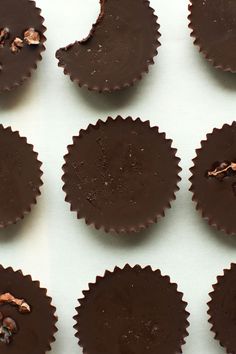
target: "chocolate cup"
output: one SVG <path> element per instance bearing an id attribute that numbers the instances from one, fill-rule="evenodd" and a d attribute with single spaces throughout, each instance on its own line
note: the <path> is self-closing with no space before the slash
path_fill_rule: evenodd
<path id="1" fill-rule="evenodd" d="M 159 40 L 160 34 L 158 31 L 160 27 L 154 14 L 154 10 L 149 6 L 149 1 L 145 0 L 126 0 L 119 1 L 119 6 L 112 4 L 112 0 L 100 0 L 101 10 L 97 22 L 93 25 L 88 37 L 60 49 L 56 53 L 56 57 L 59 61 L 58 66 L 64 68 L 64 74 L 70 76 L 70 79 L 80 86 L 96 92 L 114 92 L 132 86 L 142 78 L 143 74 L 148 72 L 148 68 L 150 64 L 154 64 L 153 58 L 157 55 L 157 49 L 160 45 Z M 134 36 L 136 32 L 141 32 L 138 37 Z M 134 13 L 130 13 L 132 5 Z M 139 25 L 143 22 L 143 30 Z M 131 51 L 136 49 L 136 55 Z M 113 16 L 116 22 L 114 27 Z"/>
<path id="2" fill-rule="evenodd" d="M 23 275 L 22 270 L 15 271 L 10 267 L 5 269 L 0 264 L 0 294 L 10 293 L 10 294 L 19 299 L 24 299 L 30 307 L 30 313 L 22 313 L 16 306 L 6 303 L 0 304 L 0 311 L 3 317 L 9 317 L 15 321 L 17 326 L 17 333 L 12 336 L 10 344 L 5 344 L 0 341 L 0 348 L 1 354 L 44 354 L 49 350 L 51 350 L 51 345 L 55 340 L 54 336 L 57 331 L 56 325 L 57 319 L 55 315 L 56 308 L 51 304 L 52 300 L 47 294 L 47 290 L 40 287 L 39 281 L 33 281 L 30 275 Z"/>
<path id="3" fill-rule="evenodd" d="M 187 328 L 189 324 L 187 320 L 189 314 L 186 310 L 187 303 L 183 301 L 183 294 L 177 291 L 177 285 L 170 282 L 169 276 L 162 276 L 159 270 L 153 271 L 150 266 L 143 268 L 138 265 L 132 267 L 127 265 L 122 269 L 115 267 L 114 272 L 106 271 L 103 277 L 97 277 L 95 283 L 89 285 L 89 290 L 83 292 L 85 298 L 79 299 L 80 306 L 76 308 L 77 313 L 74 318 L 76 322 L 75 328 L 76 332 L 75 336 L 79 339 L 79 344 L 83 349 L 83 353 L 90 354 L 95 354 L 98 349 L 105 354 L 121 353 L 152 354 L 160 353 L 165 354 L 173 354 L 182 353 L 181 347 L 185 342 L 185 337 L 188 336 Z"/>
<path id="4" fill-rule="evenodd" d="M 41 179 L 42 173 L 40 166 L 43 164 L 37 159 L 38 155 L 33 149 L 33 145 L 27 143 L 26 138 L 20 136 L 18 131 L 13 132 L 10 127 L 5 128 L 0 124 L 0 144 L 2 156 L 1 155 L 0 191 L 1 189 L 0 198 L 1 211 L 0 214 L 0 228 L 4 228 L 19 221 L 24 218 L 24 216 L 30 212 L 33 205 L 36 204 L 36 199 L 41 193 L 39 188 L 41 187 L 43 183 Z"/>
<path id="5" fill-rule="evenodd" d="M 208 321 L 211 325 L 211 331 L 215 334 L 214 338 L 219 342 L 221 346 L 225 348 L 227 353 L 232 354 L 236 354 L 235 326 L 235 319 L 236 317 L 235 308 L 236 286 L 235 288 L 236 280 L 236 264 L 232 263 L 230 269 L 224 270 L 223 276 L 217 276 L 217 284 L 213 285 L 213 291 L 209 295 L 211 299 L 208 303 L 208 314 L 210 317 Z"/>
<path id="6" fill-rule="evenodd" d="M 41 15 L 41 9 L 36 7 L 35 1 L 31 0 L 0 0 L 0 5 L 4 6 L 5 10 L 3 19 L 0 12 L 0 29 L 5 27 L 9 28 L 10 32 L 9 38 L 5 40 L 5 44 L 3 48 L 0 48 L 0 63 L 2 67 L 2 76 L 0 70 L 0 93 L 2 92 L 9 91 L 22 85 L 27 79 L 31 77 L 32 73 L 37 67 L 37 62 L 42 60 L 42 52 L 46 50 L 44 44 L 47 38 L 43 35 L 47 28 L 43 25 L 44 19 Z M 23 34 L 25 30 L 31 28 L 35 28 L 40 34 L 40 45 L 26 45 L 21 49 L 19 53 L 11 53 L 10 46 L 13 40 L 17 37 L 23 38 Z M 9 16 L 7 12 L 7 3 L 9 7 Z"/>
<path id="7" fill-rule="evenodd" d="M 207 176 L 207 172 L 214 170 L 218 166 L 216 165 L 225 161 L 234 162 L 236 158 L 234 152 L 236 148 L 236 122 L 233 122 L 232 125 L 225 124 L 220 130 L 215 128 L 211 134 L 207 134 L 207 139 L 202 141 L 201 142 L 201 148 L 196 150 L 196 156 L 193 160 L 194 165 L 190 170 L 192 174 L 190 178 L 191 186 L 190 190 L 193 194 L 192 200 L 196 203 L 196 209 L 200 212 L 202 217 L 212 226 L 219 230 L 231 235 L 236 235 L 236 223 L 234 215 L 236 211 L 235 200 L 235 193 L 234 189 L 236 180 L 234 174 L 228 175 L 221 179 Z"/>
<path id="8" fill-rule="evenodd" d="M 191 35 L 194 39 L 194 44 L 196 45 L 207 61 L 211 63 L 215 68 L 227 72 L 236 73 L 236 54 L 235 56 L 236 48 L 235 43 L 236 27 L 234 21 L 236 14 L 236 6 L 232 6 L 232 2 L 228 1 L 229 5 L 227 5 L 227 1 L 222 2 L 220 1 L 190 0 L 189 11 L 190 13 L 188 17 L 189 23 L 189 27 L 191 31 Z"/>
<path id="9" fill-rule="evenodd" d="M 62 178 L 64 182 L 63 190 L 67 193 L 65 200 L 71 204 L 71 211 L 76 211 L 78 219 L 84 218 L 87 225 L 92 225 L 97 229 L 103 228 L 105 232 L 127 233 L 138 232 L 157 222 L 159 218 L 165 216 L 165 209 L 171 207 L 170 202 L 175 199 L 175 192 L 179 189 L 177 185 L 180 180 L 178 174 L 181 169 L 178 164 L 180 160 L 176 155 L 176 149 L 171 148 L 172 140 L 166 139 L 165 133 L 160 133 L 158 127 L 150 127 L 149 121 L 143 122 L 138 117 L 135 121 L 130 117 L 124 119 L 119 116 L 114 119 L 110 117 L 104 122 L 100 120 L 94 125 L 90 124 L 86 130 L 81 130 L 78 137 L 73 137 L 73 145 L 68 145 L 68 154 L 64 157 L 65 161 L 63 168 L 64 174 Z"/>

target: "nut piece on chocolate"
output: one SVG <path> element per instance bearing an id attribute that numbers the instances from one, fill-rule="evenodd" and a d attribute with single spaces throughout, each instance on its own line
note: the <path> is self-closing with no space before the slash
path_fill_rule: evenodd
<path id="1" fill-rule="evenodd" d="M 30 306 L 26 303 L 24 299 L 19 299 L 15 298 L 12 294 L 8 293 L 5 293 L 0 295 L 0 305 L 7 303 L 18 307 L 19 312 L 24 313 L 29 313 L 31 310 Z"/>
<path id="2" fill-rule="evenodd" d="M 38 45 L 40 42 L 40 36 L 38 32 L 33 28 L 29 28 L 28 30 L 24 32 L 24 39 L 28 45 Z"/>
<path id="3" fill-rule="evenodd" d="M 63 67 L 66 74 L 70 75 L 71 79 L 76 82 L 80 87 L 84 86 L 91 90 L 101 92 L 112 92 L 132 85 L 141 78 L 144 73 L 148 72 L 149 65 L 154 63 L 153 58 L 157 53 L 157 49 L 160 44 L 158 40 L 160 36 L 157 21 L 157 17 L 153 14 L 154 10 L 149 5 L 149 1 L 145 0 L 101 0 L 101 11 L 97 21 L 93 26 L 87 38 L 70 45 L 57 51 L 56 56 L 59 61 L 59 66 Z"/>
<path id="4" fill-rule="evenodd" d="M 0 30 L 0 47 L 4 45 L 5 44 L 5 40 L 9 38 L 10 32 L 9 34 L 9 29 L 6 27 Z"/>
<path id="5" fill-rule="evenodd" d="M 40 15 L 41 11 L 36 5 L 35 1 L 29 0 L 0 0 L 0 93 L 4 91 L 8 91 L 19 86 L 32 75 L 33 71 L 37 68 L 37 62 L 42 59 L 41 53 L 45 50 L 44 43 L 46 40 L 44 33 L 46 29 L 43 24 L 44 20 Z"/>
<path id="6" fill-rule="evenodd" d="M 0 311 L 0 347 L 2 342 L 4 344 L 9 344 L 11 343 L 13 339 L 13 335 L 17 333 L 18 329 L 16 323 L 12 318 L 8 317 L 3 318 L 5 317 L 3 315 Z"/>
<path id="7" fill-rule="evenodd" d="M 55 316 L 55 308 L 51 303 L 52 299 L 48 297 L 46 289 L 40 287 L 40 282 L 32 280 L 31 275 L 24 276 L 21 271 L 15 271 L 11 268 L 3 268 L 0 264 L 0 354 L 46 354 L 51 348 L 51 343 L 55 340 L 54 335 L 57 330 L 55 326 L 57 319 Z"/>
<path id="8" fill-rule="evenodd" d="M 21 49 L 22 47 L 23 49 L 23 40 L 22 40 L 18 37 L 16 37 L 13 41 L 11 45 L 11 51 L 14 53 L 18 53 Z"/>
<path id="9" fill-rule="evenodd" d="M 212 133 L 207 135 L 207 139 L 201 142 L 201 148 L 196 151 L 198 155 L 193 159 L 194 165 L 191 169 L 192 174 L 191 181 L 192 185 L 190 190 L 193 192 L 193 199 L 196 203 L 196 207 L 200 212 L 203 218 L 207 220 L 209 224 L 226 233 L 236 235 L 236 147 L 236 122 L 233 122 L 232 125 L 225 124 L 221 129 L 214 129 Z"/>

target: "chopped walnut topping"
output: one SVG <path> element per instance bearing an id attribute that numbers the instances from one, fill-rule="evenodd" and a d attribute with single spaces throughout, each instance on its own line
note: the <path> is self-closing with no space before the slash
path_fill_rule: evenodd
<path id="1" fill-rule="evenodd" d="M 0 45 L 4 45 L 4 41 L 9 38 L 9 33 L 10 33 L 8 28 L 6 27 L 0 30 Z"/>
<path id="2" fill-rule="evenodd" d="M 30 28 L 24 32 L 24 39 L 28 45 L 36 45 L 40 44 L 40 36 L 38 32 L 33 28 Z"/>
<path id="3" fill-rule="evenodd" d="M 231 170 L 236 172 L 236 163 L 232 162 L 231 163 L 223 162 L 220 165 L 212 171 L 210 171 L 208 172 L 208 176 L 219 177 L 225 177 L 228 171 Z"/>
<path id="4" fill-rule="evenodd" d="M 23 46 L 23 40 L 18 37 L 16 37 L 11 44 L 11 51 L 14 53 L 16 53 L 20 51 Z"/>
<path id="5" fill-rule="evenodd" d="M 30 306 L 26 303 L 24 299 L 18 299 L 14 297 L 14 296 L 9 293 L 5 293 L 0 295 L 0 305 L 6 303 L 12 304 L 13 305 L 18 306 L 18 308 L 19 312 L 24 313 L 29 313 L 31 310 Z"/>
<path id="6" fill-rule="evenodd" d="M 16 323 L 13 319 L 9 317 L 5 317 L 2 321 L 3 326 L 7 328 L 9 332 L 10 331 L 12 333 L 16 333 L 17 331 L 17 327 Z"/>
<path id="7" fill-rule="evenodd" d="M 17 333 L 18 328 L 17 327 L 16 323 L 12 318 L 8 317 L 3 318 L 5 317 L 3 315 L 0 311 L 0 342 L 1 342 L 5 344 L 10 344 L 13 334 Z"/>

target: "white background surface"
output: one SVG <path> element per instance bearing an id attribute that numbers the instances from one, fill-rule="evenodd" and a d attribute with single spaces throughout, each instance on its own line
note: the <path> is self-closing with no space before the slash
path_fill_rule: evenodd
<path id="1" fill-rule="evenodd" d="M 150 0 L 159 18 L 162 44 L 155 65 L 151 67 L 150 73 L 134 88 L 108 96 L 89 92 L 74 85 L 57 65 L 54 52 L 59 48 L 86 36 L 99 11 L 98 0 L 60 0 L 54 1 L 38 0 L 37 5 L 42 8 L 47 28 L 47 49 L 37 71 L 29 82 L 15 92 L 0 95 L 0 122 L 17 130 L 33 144 L 43 164 L 43 182 L 42 195 L 32 213 L 21 222 L 0 232 L 0 262 L 5 266 L 12 266 L 39 280 L 53 298 L 59 318 L 56 340 L 51 354 L 82 353 L 74 334 L 72 317 L 75 313 L 74 309 L 83 289 L 87 289 L 87 283 L 94 280 L 96 275 L 102 275 L 105 269 L 113 269 L 115 265 L 122 266 L 126 263 L 152 266 L 171 276 L 172 281 L 177 282 L 188 304 L 188 310 L 191 314 L 190 319 L 189 336 L 183 350 L 184 354 L 219 354 L 224 353 L 209 330 L 207 311 L 208 294 L 217 276 L 236 259 L 236 238 L 227 236 L 209 227 L 196 211 L 189 190 L 189 167 L 201 140 L 215 127 L 234 121 L 236 108 L 236 75 L 216 71 L 201 57 L 189 36 L 187 1 Z M 95 123 L 97 119 L 118 114 L 149 119 L 152 125 L 157 125 L 174 141 L 173 146 L 177 148 L 183 170 L 181 174 L 182 180 L 176 202 L 172 203 L 172 208 L 158 224 L 142 234 L 127 237 L 110 235 L 95 231 L 69 211 L 69 204 L 65 203 L 61 180 L 63 159 L 68 145 L 81 128 L 86 128 L 89 123 Z"/>

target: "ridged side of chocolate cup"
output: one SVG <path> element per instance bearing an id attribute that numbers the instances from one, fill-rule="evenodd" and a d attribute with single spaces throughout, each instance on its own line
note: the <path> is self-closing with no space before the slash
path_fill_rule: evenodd
<path id="1" fill-rule="evenodd" d="M 16 223 L 20 220 L 24 218 L 25 216 L 31 212 L 32 206 L 36 204 L 37 202 L 36 198 L 41 195 L 40 188 L 43 184 L 41 177 L 43 174 L 42 170 L 40 168 L 42 164 L 43 163 L 38 160 L 38 153 L 34 151 L 34 147 L 33 145 L 28 143 L 26 138 L 25 137 L 21 137 L 18 131 L 12 131 L 11 127 L 4 128 L 0 123 L 0 129 L 2 128 L 7 131 L 11 133 L 10 134 L 14 135 L 16 139 L 19 139 L 22 143 L 23 144 L 27 145 L 35 159 L 36 162 L 38 166 L 38 185 L 34 185 L 35 193 L 34 197 L 29 205 L 25 207 L 25 209 L 13 220 L 8 220 L 8 222 L 5 222 L 0 220 L 0 229 Z"/>
<path id="2" fill-rule="evenodd" d="M 38 14 L 38 18 L 39 16 L 41 24 L 40 37 L 40 43 L 41 49 L 35 62 L 33 66 L 29 68 L 27 72 L 23 74 L 23 76 L 18 80 L 12 83 L 13 84 L 9 86 L 5 86 L 1 89 L 0 87 L 0 94 L 4 92 L 8 92 L 20 86 L 27 80 L 32 76 L 33 71 L 37 69 L 37 63 L 41 61 L 42 59 L 42 52 L 44 52 L 46 48 L 44 44 L 46 42 L 46 38 L 44 34 L 46 32 L 47 28 L 43 25 L 45 20 L 41 15 L 42 10 L 36 6 L 36 2 L 33 0 L 29 0 L 29 2 L 33 3 L 35 7 L 35 10 Z"/>
<path id="3" fill-rule="evenodd" d="M 215 312 L 213 308 L 214 306 L 216 307 L 217 305 L 217 309 L 220 309 L 221 305 L 220 303 L 214 303 L 214 297 L 216 293 L 219 289 L 221 283 L 223 284 L 225 279 L 236 266 L 236 264 L 232 263 L 231 264 L 230 269 L 224 269 L 223 274 L 224 275 L 218 276 L 217 277 L 217 283 L 212 286 L 213 287 L 213 291 L 209 293 L 209 297 L 212 299 L 208 302 L 208 310 L 207 312 L 209 316 L 209 320 L 208 321 L 211 325 L 211 330 L 214 334 L 214 339 L 216 339 L 223 348 L 225 348 L 227 353 L 230 354 L 236 354 L 236 349 L 230 348 L 230 344 L 226 341 L 228 340 L 222 338 L 221 334 L 221 330 L 219 327 L 219 323 L 216 323 L 216 319 L 214 317 Z M 227 332 L 227 328 L 225 328 L 226 330 Z"/>
<path id="4" fill-rule="evenodd" d="M 78 300 L 80 305 L 76 308 L 77 314 L 73 317 L 76 322 L 74 326 L 76 332 L 75 337 L 79 339 L 78 343 L 83 349 L 83 353 L 87 354 L 91 354 L 86 346 L 86 343 L 83 342 L 83 331 L 81 330 L 80 319 L 81 314 L 80 313 L 83 306 L 86 308 L 87 297 L 93 295 L 93 290 L 97 288 L 101 282 L 111 277 L 115 278 L 115 277 L 123 272 L 127 272 L 131 271 L 136 273 L 136 276 L 140 272 L 148 274 L 150 273 L 155 274 L 159 279 L 161 278 L 163 282 L 166 282 L 166 287 L 172 289 L 170 288 L 175 288 L 176 292 L 176 296 L 178 296 L 179 300 L 179 305 L 182 309 L 183 313 L 184 324 L 180 334 L 179 343 L 176 344 L 176 348 L 174 352 L 168 354 L 178 354 L 182 353 L 182 346 L 186 343 L 185 339 L 188 335 L 187 329 L 189 325 L 188 318 L 190 314 L 186 311 L 187 303 L 183 299 L 183 294 L 177 290 L 177 284 L 171 282 L 169 276 L 163 276 L 159 270 L 153 270 L 150 266 L 142 267 L 138 265 L 131 267 L 128 263 L 123 268 L 115 267 L 113 271 L 106 270 L 104 276 L 97 276 L 95 283 L 89 283 L 89 290 L 83 291 L 84 298 Z M 109 287 L 107 287 L 107 291 L 109 292 Z M 135 313 L 131 314 L 135 317 Z"/>
<path id="5" fill-rule="evenodd" d="M 220 132 L 225 128 L 230 128 L 234 126 L 235 127 L 236 126 L 236 122 L 233 122 L 232 125 L 226 124 L 223 125 L 222 128 L 214 128 L 212 132 L 206 135 L 206 139 L 201 141 L 200 146 L 201 144 L 201 148 L 197 149 L 196 150 L 196 157 L 192 160 L 194 165 L 190 168 L 190 171 L 192 175 L 189 180 L 191 182 L 191 186 L 189 190 L 192 192 L 192 199 L 196 204 L 196 208 L 200 213 L 203 219 L 207 221 L 209 225 L 215 227 L 217 230 L 222 231 L 229 235 L 235 235 L 236 233 L 236 221 L 235 224 L 235 228 L 229 228 L 224 225 L 217 220 L 216 220 L 214 216 L 206 212 L 203 207 L 196 194 L 195 195 L 194 180 L 194 175 L 196 168 L 196 164 L 198 160 L 199 155 L 202 151 L 209 138 L 211 138 L 215 133 L 219 133 Z"/>
<path id="6" fill-rule="evenodd" d="M 236 69 L 231 68 L 230 65 L 225 65 L 220 62 L 209 53 L 207 48 L 205 48 L 202 44 L 201 40 L 198 36 L 196 32 L 195 27 L 193 23 L 193 17 L 192 13 L 194 10 L 194 0 L 189 0 L 190 2 L 189 7 L 188 5 L 189 13 L 188 17 L 189 23 L 188 27 L 191 31 L 190 35 L 194 40 L 193 44 L 197 46 L 200 53 L 202 53 L 205 58 L 211 65 L 217 69 L 219 69 L 226 72 L 236 73 Z"/>
<path id="7" fill-rule="evenodd" d="M 135 77 L 130 81 L 125 82 L 121 85 L 116 85 L 111 88 L 108 84 L 104 87 L 100 87 L 96 85 L 90 85 L 89 83 L 81 81 L 79 77 L 73 75 L 68 67 L 61 58 L 60 51 L 64 50 L 66 51 L 72 47 L 77 43 L 79 44 L 84 43 L 90 40 L 96 30 L 97 25 L 102 21 L 104 15 L 105 5 L 106 0 L 100 0 L 100 13 L 97 20 L 95 24 L 92 25 L 92 28 L 88 36 L 84 39 L 80 41 L 77 41 L 69 45 L 64 48 L 59 49 L 56 53 L 56 57 L 58 60 L 58 66 L 63 68 L 64 74 L 70 76 L 71 81 L 76 83 L 80 87 L 84 87 L 91 91 L 99 92 L 100 93 L 105 92 L 109 93 L 133 86 L 136 82 L 142 79 L 143 75 L 149 71 L 149 65 L 154 64 L 154 58 L 158 53 L 157 49 L 162 44 L 158 41 L 161 35 L 159 31 L 160 26 L 157 22 L 158 18 L 154 13 L 154 9 L 151 8 L 149 0 L 141 0 L 145 5 L 150 12 L 151 21 L 153 22 L 153 31 L 156 33 L 155 38 L 151 52 L 147 54 L 147 58 L 142 69 L 141 70 L 139 75 Z"/>
<path id="8" fill-rule="evenodd" d="M 66 194 L 65 202 L 70 203 L 70 210 L 77 213 L 77 218 L 79 219 L 84 218 L 87 225 L 91 225 L 98 229 L 102 229 L 106 232 L 127 233 L 136 233 L 141 231 L 147 228 L 151 225 L 157 222 L 160 218 L 165 216 L 165 210 L 171 208 L 171 202 L 176 199 L 175 193 L 179 190 L 178 183 L 181 179 L 179 175 L 178 175 L 181 170 L 179 166 L 180 159 L 176 155 L 177 150 L 170 146 L 172 145 L 172 139 L 167 139 L 165 133 L 160 133 L 158 127 L 151 127 L 149 121 L 141 121 L 141 118 L 134 119 L 130 117 L 125 118 L 125 119 L 118 115 L 115 119 L 108 117 L 106 121 L 98 120 L 95 125 L 90 124 L 86 130 L 82 129 L 80 131 L 79 136 L 73 136 L 73 144 L 68 146 L 68 154 L 64 156 L 65 163 L 62 168 L 64 172 L 62 179 L 64 183 L 63 189 Z M 175 166 L 173 166 L 175 170 L 175 179 L 173 182 L 174 187 L 172 192 L 170 194 L 168 199 L 163 205 L 161 212 L 155 213 L 155 215 L 151 215 L 146 219 L 141 221 L 137 224 L 131 227 L 121 226 L 119 228 L 109 227 L 106 225 L 96 222 L 82 213 L 78 208 L 73 207 L 73 195 L 68 195 L 67 190 L 68 176 L 68 172 L 67 163 L 69 162 L 71 150 L 78 139 L 82 139 L 89 135 L 91 131 L 99 129 L 99 127 L 104 125 L 111 124 L 119 119 L 123 121 L 128 120 L 134 122 L 139 122 L 151 129 L 149 130 L 154 131 L 164 139 L 166 144 L 169 146 L 169 152 L 171 156 L 175 162 Z"/>
<path id="9" fill-rule="evenodd" d="M 47 316 L 50 318 L 51 325 L 50 326 L 50 330 L 48 333 L 48 338 L 47 342 L 43 343 L 40 349 L 39 353 L 44 354 L 51 349 L 51 345 L 55 340 L 55 334 L 58 330 L 56 326 L 58 319 L 56 315 L 56 307 L 52 305 L 52 298 L 47 295 L 47 289 L 41 287 L 39 281 L 33 281 L 31 275 L 24 275 L 20 269 L 16 271 L 11 267 L 4 268 L 1 264 L 0 267 L 0 278 L 2 272 L 6 274 L 6 280 L 8 275 L 8 274 L 14 278 L 13 280 L 6 284 L 6 287 L 2 282 L 1 284 L 8 293 L 9 286 L 14 288 L 14 281 L 16 281 L 17 286 L 19 289 L 21 281 L 23 283 L 26 291 L 27 291 L 27 287 L 30 284 L 31 287 L 38 292 L 40 296 L 45 298 L 47 302 L 48 308 Z M 29 301 L 29 304 L 33 311 L 32 305 L 26 296 L 24 299 L 26 302 Z M 14 337 L 13 339 L 13 343 L 11 343 L 11 346 L 14 346 Z M 13 293 L 10 295 L 18 295 Z M 30 316 L 27 313 L 25 316 Z M 1 303 L 0 305 L 0 312 L 1 310 Z M 24 316 L 24 314 L 20 315 Z"/>

